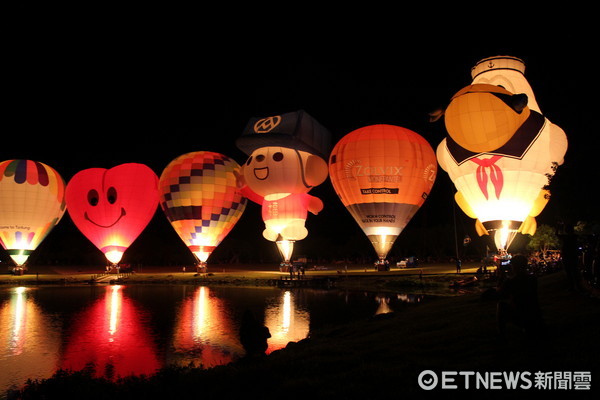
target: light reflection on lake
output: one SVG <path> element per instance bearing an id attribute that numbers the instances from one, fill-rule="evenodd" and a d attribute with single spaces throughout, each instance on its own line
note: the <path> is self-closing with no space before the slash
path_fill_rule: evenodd
<path id="1" fill-rule="evenodd" d="M 271 302 L 267 306 L 265 310 L 265 319 L 264 323 L 269 329 L 271 337 L 268 341 L 268 345 L 267 353 L 283 348 L 291 341 L 295 342 L 303 339 L 307 337 L 309 333 L 309 313 L 297 304 L 294 300 L 294 296 L 291 291 L 287 290 L 282 293 L 277 297 L 273 298 Z"/>
<path id="2" fill-rule="evenodd" d="M 161 367 L 156 353 L 156 347 L 143 318 L 144 310 L 124 294 L 124 287 L 117 285 L 105 287 L 104 294 L 89 307 L 83 310 L 75 316 L 73 324 L 65 330 L 66 341 L 59 366 L 61 369 L 74 370 L 80 370 L 89 365 L 95 366 L 95 376 L 105 376 L 109 378 L 134 374 L 151 374 Z"/>
<path id="3" fill-rule="evenodd" d="M 0 393 L 5 393 L 8 388 L 21 386 L 28 378 L 39 379 L 49 377 L 58 369 L 78 370 L 92 367 L 95 375 L 111 378 L 133 374 L 150 374 L 164 366 L 171 365 L 212 367 L 234 361 L 245 355 L 238 336 L 243 311 L 249 310 L 270 329 L 267 353 L 286 347 L 288 342 L 303 340 L 315 329 L 359 319 L 365 319 L 380 313 L 398 311 L 407 304 L 420 302 L 423 296 L 405 295 L 387 295 L 350 291 L 301 289 L 283 289 L 268 287 L 211 287 L 184 285 L 110 285 L 106 286 L 88 286 L 6 287 L 0 289 Z"/>
<path id="4" fill-rule="evenodd" d="M 223 300 L 212 293 L 209 287 L 199 287 L 194 290 L 193 295 L 185 298 L 178 310 L 172 344 L 173 356 L 169 364 L 186 365 L 192 363 L 206 367 L 211 367 L 228 363 L 244 352 L 238 337 L 238 326 L 227 306 Z"/>
<path id="5" fill-rule="evenodd" d="M 9 385 L 22 382 L 26 372 L 27 377 L 43 377 L 50 376 L 56 369 L 60 348 L 60 326 L 54 322 L 51 316 L 46 315 L 33 300 L 32 289 L 20 287 L 8 290 L 3 294 L 0 309 L 0 384 L 1 394 Z"/>

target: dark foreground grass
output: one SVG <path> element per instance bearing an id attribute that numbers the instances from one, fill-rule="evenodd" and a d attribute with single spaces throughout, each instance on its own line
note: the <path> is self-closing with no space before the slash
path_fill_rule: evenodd
<path id="1" fill-rule="evenodd" d="M 508 329 L 506 340 L 500 340 L 496 333 L 495 316 L 496 302 L 476 294 L 436 299 L 394 314 L 381 315 L 371 319 L 316 332 L 313 336 L 261 358 L 240 361 L 229 365 L 205 370 L 197 368 L 167 368 L 150 377 L 132 377 L 113 382 L 102 379 L 92 379 L 89 373 L 81 372 L 71 373 L 59 372 L 52 378 L 29 384 L 17 399 L 156 399 L 229 399 L 238 398 L 267 399 L 341 399 L 506 398 L 559 398 L 563 399 L 598 398 L 600 343 L 600 300 L 581 292 L 568 291 L 562 271 L 540 278 L 540 297 L 547 326 L 544 334 L 529 338 L 517 328 Z M 530 372 L 532 384 L 536 372 L 562 372 L 591 371 L 591 391 L 526 389 L 475 389 L 473 380 L 469 390 L 447 389 L 437 388 L 431 391 L 421 389 L 416 379 L 422 370 L 433 370 L 441 378 L 441 371 L 472 371 L 483 375 L 490 372 Z"/>

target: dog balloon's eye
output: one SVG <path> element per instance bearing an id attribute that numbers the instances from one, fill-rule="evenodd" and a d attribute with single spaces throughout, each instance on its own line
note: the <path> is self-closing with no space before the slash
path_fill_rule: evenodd
<path id="1" fill-rule="evenodd" d="M 272 155 L 274 161 L 278 162 L 282 160 L 284 156 L 283 153 L 279 152 L 277 152 Z"/>

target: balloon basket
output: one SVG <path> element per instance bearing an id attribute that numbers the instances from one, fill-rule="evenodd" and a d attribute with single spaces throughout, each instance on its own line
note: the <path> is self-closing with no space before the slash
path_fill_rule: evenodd
<path id="1" fill-rule="evenodd" d="M 207 267 L 206 263 L 202 263 L 202 262 L 196 265 L 196 272 L 199 273 L 206 273 L 207 271 Z"/>
<path id="2" fill-rule="evenodd" d="M 19 266 L 15 267 L 9 267 L 8 270 L 12 275 L 19 275 L 19 276 L 24 274 L 26 270 L 26 268 L 22 266 Z"/>
<path id="3" fill-rule="evenodd" d="M 389 271 L 390 269 L 390 262 L 384 259 L 381 259 L 375 262 L 375 266 L 377 271 Z"/>
<path id="4" fill-rule="evenodd" d="M 290 272 L 291 269 L 293 269 L 293 267 L 292 263 L 288 262 L 282 262 L 281 264 L 280 262 L 279 268 L 280 272 Z"/>
<path id="5" fill-rule="evenodd" d="M 120 273 L 120 266 L 117 264 L 114 264 L 106 266 L 106 272 L 112 274 L 116 274 Z"/>

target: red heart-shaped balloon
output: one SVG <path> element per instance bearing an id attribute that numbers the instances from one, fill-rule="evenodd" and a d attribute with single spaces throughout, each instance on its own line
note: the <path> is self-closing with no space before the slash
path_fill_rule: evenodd
<path id="1" fill-rule="evenodd" d="M 109 261 L 115 264 L 119 262 L 124 252 L 146 227 L 156 211 L 159 199 L 158 190 L 158 178 L 154 171 L 145 165 L 136 163 L 126 163 L 110 169 L 94 168 L 83 170 L 74 175 L 67 185 L 65 194 L 68 213 L 76 226 L 94 245 L 103 252 Z"/>

